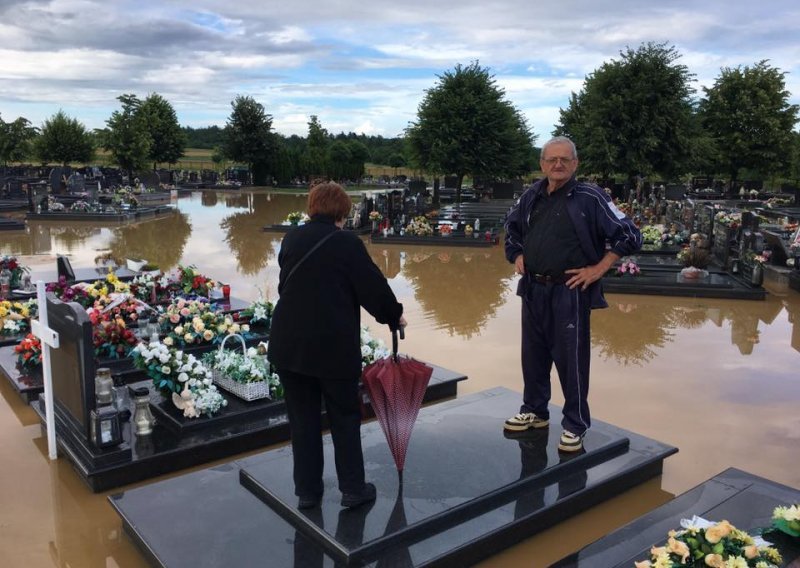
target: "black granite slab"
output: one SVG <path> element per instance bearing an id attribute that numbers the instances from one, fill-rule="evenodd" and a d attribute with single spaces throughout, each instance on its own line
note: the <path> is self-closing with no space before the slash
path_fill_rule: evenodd
<path id="1" fill-rule="evenodd" d="M 25 222 L 17 219 L 9 218 L 0 216 L 0 231 L 24 231 L 26 227 Z"/>
<path id="2" fill-rule="evenodd" d="M 730 468 L 672 500 L 554 564 L 557 568 L 578 567 L 594 568 L 629 567 L 635 562 L 648 559 L 651 546 L 663 546 L 670 530 L 680 529 L 680 520 L 696 515 L 713 522 L 727 520 L 738 528 L 752 533 L 770 526 L 772 511 L 777 506 L 800 502 L 800 490 L 782 485 L 734 468 Z M 782 555 L 785 567 L 800 559 L 800 540 L 783 537 L 781 533 L 770 533 L 763 536 L 778 548 Z"/>
<path id="3" fill-rule="evenodd" d="M 26 220 L 47 221 L 83 221 L 95 223 L 100 223 L 109 222 L 114 223 L 130 221 L 134 221 L 138 219 L 151 219 L 168 215 L 175 211 L 174 207 L 166 205 L 151 207 L 144 207 L 136 209 L 125 210 L 113 213 L 88 213 L 65 211 L 61 212 L 53 211 L 47 211 L 39 213 L 26 213 Z"/>
<path id="4" fill-rule="evenodd" d="M 375 421 L 361 428 L 368 480 L 375 481 L 379 496 L 374 504 L 347 511 L 339 506 L 332 459 L 326 460 L 325 493 L 321 507 L 305 512 L 308 521 L 341 542 L 361 545 L 400 536 L 360 560 L 360 565 L 402 568 L 414 566 L 469 566 L 660 473 L 664 459 L 677 450 L 658 442 L 596 421 L 586 446 L 589 452 L 603 445 L 607 437 L 629 440 L 628 451 L 601 462 L 555 451 L 556 427 L 511 440 L 502 436 L 502 420 L 519 405 L 519 394 L 501 387 L 423 408 L 412 436 L 402 489 L 380 427 Z M 341 562 L 240 484 L 241 471 L 263 472 L 273 463 L 279 470 L 288 468 L 289 448 L 282 448 L 110 496 L 109 501 L 121 517 L 124 530 L 153 566 L 202 568 L 222 566 L 319 567 L 341 566 Z M 415 533 L 413 527 L 419 521 L 475 499 L 475 494 L 506 482 L 514 488 L 494 499 L 484 493 L 485 506 Z M 330 438 L 325 436 L 326 452 L 330 452 Z"/>
<path id="5" fill-rule="evenodd" d="M 369 240 L 376 244 L 407 244 L 428 245 L 445 246 L 486 248 L 494 246 L 499 242 L 499 237 L 494 233 L 489 241 L 483 235 L 468 237 L 454 233 L 449 237 L 435 236 L 389 235 L 372 235 Z"/>
<path id="6" fill-rule="evenodd" d="M 309 538 L 315 541 L 336 559 L 349 565 L 378 554 L 402 541 L 444 530 L 515 499 L 519 492 L 527 487 L 543 487 L 548 480 L 565 478 L 627 452 L 630 444 L 621 431 L 600 425 L 589 432 L 585 440 L 585 451 L 571 455 L 557 451 L 560 429 L 550 428 L 522 435 L 516 441 L 505 438 L 500 426 L 509 412 L 509 397 L 488 397 L 482 403 L 479 415 L 474 413 L 475 402 L 467 397 L 420 418 L 416 423 L 406 463 L 407 469 L 401 486 L 391 457 L 380 438 L 364 438 L 365 461 L 370 461 L 370 477 L 379 487 L 379 498 L 369 515 L 370 524 L 356 534 L 348 528 L 349 519 L 338 514 L 336 502 L 340 495 L 332 488 L 328 489 L 321 516 L 316 519 L 297 509 L 292 480 L 292 454 L 290 448 L 274 451 L 248 461 L 241 471 L 241 483 Z M 404 510 L 405 524 L 390 531 L 384 530 L 398 505 Z M 483 439 L 473 444 L 473 436 L 465 440 L 467 422 L 471 431 Z M 465 474 L 449 476 L 442 475 L 443 463 L 451 471 Z M 332 446 L 328 443 L 326 461 L 333 461 Z M 481 471 L 475 471 L 480 463 Z"/>
<path id="7" fill-rule="evenodd" d="M 731 299 L 764 300 L 767 292 L 761 287 L 755 287 L 735 276 L 727 273 L 717 272 L 710 272 L 707 276 L 695 279 L 683 277 L 678 270 L 670 269 L 643 269 L 639 276 L 621 276 L 607 275 L 601 280 L 605 292 L 615 293 L 718 298 Z"/>
<path id="8" fill-rule="evenodd" d="M 178 427 L 163 420 L 156 424 L 151 435 L 138 437 L 128 421 L 122 424 L 123 443 L 119 447 L 100 451 L 85 440 L 87 438 L 65 421 L 57 419 L 56 426 L 58 448 L 72 461 L 76 471 L 94 492 L 101 491 L 281 442 L 289 439 L 288 421 L 284 402 L 261 400 L 247 402 L 224 392 L 229 405 L 215 417 L 195 419 L 204 422 L 201 427 L 179 427 L 189 419 L 175 417 Z M 431 364 L 434 369 L 424 400 L 430 402 L 455 396 L 458 382 L 467 379 L 465 375 Z M 151 407 L 162 403 L 166 400 L 153 389 L 150 379 L 128 384 L 151 388 Z M 32 407 L 39 417 L 43 428 L 45 424 L 44 402 L 41 398 L 32 403 Z M 370 416 L 371 410 L 367 405 L 365 412 Z"/>

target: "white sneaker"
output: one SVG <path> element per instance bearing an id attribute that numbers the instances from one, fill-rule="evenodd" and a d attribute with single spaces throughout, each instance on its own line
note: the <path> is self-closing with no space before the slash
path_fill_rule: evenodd
<path id="1" fill-rule="evenodd" d="M 504 429 L 508 431 L 523 431 L 532 428 L 538 429 L 547 427 L 549 424 L 549 420 L 541 418 L 533 413 L 519 413 L 506 420 L 504 424 Z"/>
<path id="2" fill-rule="evenodd" d="M 561 435 L 558 447 L 559 451 L 574 452 L 581 450 L 583 447 L 582 441 L 583 435 L 579 436 L 574 434 L 570 431 L 564 430 Z"/>

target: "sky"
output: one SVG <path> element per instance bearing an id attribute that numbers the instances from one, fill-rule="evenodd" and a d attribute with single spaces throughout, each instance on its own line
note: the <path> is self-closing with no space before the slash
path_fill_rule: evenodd
<path id="1" fill-rule="evenodd" d="M 752 65 L 763 59 L 785 72 L 792 103 L 800 103 L 800 5 L 797 0 L 742 1 L 738 0 L 614 0 L 536 2 L 531 0 L 281 0 L 175 0 L 0 0 L 0 117 L 8 123 L 22 115 L 37 127 L 60 109 L 89 128 L 101 128 L 119 104 L 115 97 L 128 92 L 143 98 L 155 91 L 172 103 L 183 126 L 224 126 L 236 95 L 253 96 L 272 117 L 276 132 L 305 136 L 310 115 L 317 115 L 329 133 L 354 132 L 395 138 L 415 119 L 419 102 L 445 71 L 476 61 L 489 68 L 508 99 L 523 113 L 541 145 L 550 135 L 572 92 L 579 92 L 587 75 L 625 50 L 647 42 L 667 42 L 683 56 L 679 59 L 696 77 L 697 96 L 714 83 L 722 68 Z"/>

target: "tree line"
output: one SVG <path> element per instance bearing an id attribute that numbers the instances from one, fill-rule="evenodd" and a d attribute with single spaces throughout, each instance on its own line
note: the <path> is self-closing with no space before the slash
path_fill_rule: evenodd
<path id="1" fill-rule="evenodd" d="M 424 94 L 414 119 L 399 138 L 327 132 L 316 115 L 309 118 L 307 136 L 283 136 L 272 129 L 273 118 L 261 103 L 249 96 L 237 95 L 231 103 L 231 112 L 224 127 L 192 128 L 179 126 L 172 104 L 156 93 L 141 100 L 129 93 L 118 97 L 122 108 L 113 112 L 104 129 L 88 132 L 81 123 L 60 111 L 36 129 L 24 117 L 7 124 L 0 119 L 0 163 L 19 162 L 34 155 L 44 162 L 90 162 L 95 148 L 104 147 L 122 168 L 131 171 L 179 160 L 187 146 L 213 149 L 214 162 L 246 164 L 256 184 L 320 177 L 355 181 L 363 175 L 365 161 L 396 167 L 408 166 L 434 176 L 449 175 L 457 177 L 459 189 L 464 178 L 505 179 L 524 177 L 537 169 L 536 136 L 488 69 L 475 62 L 444 72 Z M 619 173 L 631 179 L 656 176 L 670 181 L 690 175 L 726 175 L 732 184 L 744 176 L 800 178 L 800 134 L 794 130 L 798 120 L 798 105 L 790 104 L 784 73 L 765 60 L 749 65 L 722 69 L 715 82 L 698 97 L 693 73 L 680 62 L 680 52 L 665 43 L 645 43 L 635 49 L 629 48 L 588 75 L 579 93 L 572 93 L 553 134 L 570 136 L 578 147 L 582 173 L 606 178 Z"/>

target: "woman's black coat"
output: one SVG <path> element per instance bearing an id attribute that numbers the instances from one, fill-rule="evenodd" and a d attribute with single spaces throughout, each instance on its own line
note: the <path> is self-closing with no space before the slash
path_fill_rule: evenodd
<path id="1" fill-rule="evenodd" d="M 268 358 L 276 368 L 326 379 L 356 380 L 361 375 L 360 325 L 360 306 L 364 307 L 378 322 L 396 329 L 403 310 L 383 275 L 371 259 L 362 240 L 354 234 L 337 228 L 331 218 L 315 217 L 309 222 L 289 231 L 283 240 L 278 258 L 280 267 L 279 294 L 271 325 Z M 306 253 L 326 235 L 333 231 L 337 231 L 306 259 L 286 283 L 287 275 Z"/>

